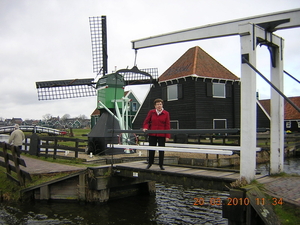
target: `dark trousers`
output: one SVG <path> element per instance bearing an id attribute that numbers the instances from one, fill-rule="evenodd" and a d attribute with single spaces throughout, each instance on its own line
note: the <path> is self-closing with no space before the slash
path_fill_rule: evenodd
<path id="1" fill-rule="evenodd" d="M 165 137 L 149 136 L 149 146 L 165 146 Z M 149 159 L 148 164 L 152 165 L 154 162 L 155 150 L 149 150 Z M 159 151 L 159 165 L 161 166 L 163 165 L 164 157 L 164 151 Z"/>

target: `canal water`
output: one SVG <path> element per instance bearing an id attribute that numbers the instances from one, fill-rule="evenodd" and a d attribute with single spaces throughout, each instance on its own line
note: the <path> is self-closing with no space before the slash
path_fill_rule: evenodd
<path id="1" fill-rule="evenodd" d="M 112 201 L 104 205 L 99 205 L 91 204 L 81 205 L 78 203 L 30 203 L 6 204 L 2 203 L 0 207 L 0 224 L 14 225 L 33 224 L 44 225 L 57 224 L 61 225 L 66 224 L 81 224 L 85 225 L 100 224 L 130 224 L 134 225 L 171 224 L 203 224 L 207 225 L 218 224 L 227 224 L 227 220 L 222 218 L 222 209 L 219 201 L 228 197 L 228 192 L 224 192 L 191 188 L 187 189 L 179 185 L 174 185 L 156 184 L 157 194 L 153 196 L 140 196 L 130 197 Z"/>
<path id="2" fill-rule="evenodd" d="M 13 204 L 3 203 L 0 204 L 0 225 L 29 225 L 33 224 L 44 225 L 53 225 L 74 224 L 91 225 L 122 224 L 143 225 L 161 224 L 165 225 L 174 224 L 202 224 L 206 225 L 219 224 L 227 224 L 227 219 L 222 218 L 222 207 L 219 202 L 228 197 L 230 193 L 223 191 L 207 190 L 196 188 L 186 188 L 180 185 L 172 185 L 156 183 L 156 195 L 150 196 L 135 196 L 111 201 L 104 205 L 71 203 L 17 203 Z M 300 174 L 300 158 L 290 158 L 285 160 L 285 169 L 286 173 Z M 262 164 L 257 166 L 257 170 L 263 174 L 268 174 L 269 168 L 269 164 Z"/>

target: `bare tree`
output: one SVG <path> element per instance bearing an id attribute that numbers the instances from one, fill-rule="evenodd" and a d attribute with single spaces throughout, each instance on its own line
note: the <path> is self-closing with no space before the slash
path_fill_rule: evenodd
<path id="1" fill-rule="evenodd" d="M 79 120 L 83 120 L 87 119 L 87 116 L 82 114 L 81 113 L 78 117 Z"/>
<path id="2" fill-rule="evenodd" d="M 52 115 L 50 114 L 46 114 L 42 116 L 44 121 L 47 121 L 51 119 L 52 117 Z"/>
<path id="3" fill-rule="evenodd" d="M 70 114 L 66 114 L 62 116 L 61 119 L 63 121 L 65 121 L 70 118 Z"/>

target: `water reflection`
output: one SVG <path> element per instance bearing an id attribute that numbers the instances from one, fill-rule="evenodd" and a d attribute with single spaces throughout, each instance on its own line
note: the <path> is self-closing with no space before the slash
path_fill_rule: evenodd
<path id="1" fill-rule="evenodd" d="M 227 198 L 228 193 L 211 190 L 195 189 L 186 189 L 181 186 L 175 185 L 169 186 L 162 184 L 156 184 L 157 191 L 156 196 L 138 196 L 120 199 L 110 202 L 105 205 L 92 205 L 94 204 L 81 205 L 77 203 L 41 203 L 6 205 L 1 204 L 0 211 L 0 224 L 7 224 L 11 225 L 28 224 L 84 224 L 88 225 L 93 224 L 143 224 L 147 225 L 158 224 L 227 224 L 227 220 L 222 218 L 222 209 L 220 205 L 210 204 L 210 199 L 220 198 L 223 199 Z M 205 204 L 196 206 L 194 198 L 203 198 Z"/>
<path id="2" fill-rule="evenodd" d="M 295 174 L 300 175 L 300 159 L 299 157 L 297 158 L 285 158 L 284 163 L 284 172 L 288 174 Z M 265 163 L 263 164 L 258 164 L 256 169 L 257 169 L 258 172 L 264 175 L 269 175 L 270 167 L 270 163 Z"/>
<path id="3" fill-rule="evenodd" d="M 9 139 L 9 135 L 1 134 L 0 135 L 0 142 L 8 142 Z"/>

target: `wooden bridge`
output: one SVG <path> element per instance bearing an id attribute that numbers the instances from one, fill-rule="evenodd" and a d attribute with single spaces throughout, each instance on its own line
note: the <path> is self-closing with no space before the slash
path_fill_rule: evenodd
<path id="1" fill-rule="evenodd" d="M 189 166 L 182 166 L 174 164 L 166 159 L 165 170 L 160 170 L 159 166 L 155 164 L 150 169 L 146 169 L 146 161 L 134 161 L 125 163 L 121 163 L 109 165 L 80 167 L 71 166 L 47 162 L 40 160 L 26 157 L 22 155 L 20 156 L 25 159 L 27 166 L 24 170 L 31 174 L 43 174 L 59 172 L 66 172 L 69 170 L 73 173 L 64 177 L 45 183 L 22 190 L 22 192 L 25 196 L 39 200 L 75 200 L 91 202 L 105 202 L 120 197 L 135 195 L 138 193 L 155 193 L 155 182 L 183 185 L 187 187 L 221 190 L 229 190 L 230 184 L 238 179 L 240 175 L 238 170 Z M 256 179 L 260 181 L 269 178 L 264 175 L 257 174 Z"/>
<path id="2" fill-rule="evenodd" d="M 55 135 L 59 135 L 60 133 L 60 131 L 59 130 L 47 127 L 37 126 L 33 126 L 21 125 L 19 129 L 23 131 L 27 131 L 37 133 L 46 133 Z M 15 126 L 7 126 L 3 127 L 0 127 L 0 134 L 5 134 L 13 132 L 15 128 L 13 127 Z"/>

